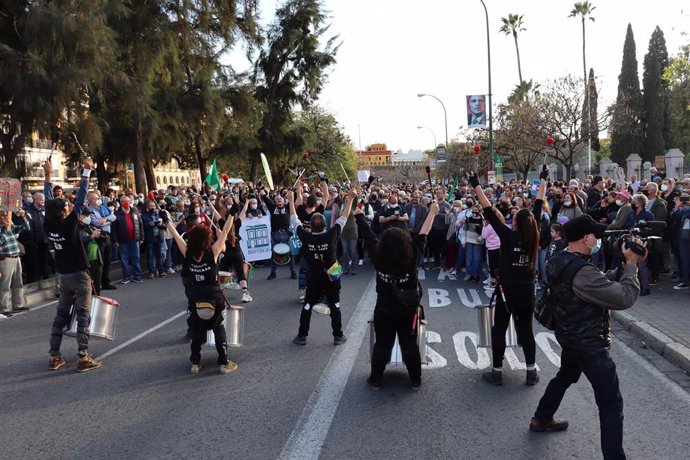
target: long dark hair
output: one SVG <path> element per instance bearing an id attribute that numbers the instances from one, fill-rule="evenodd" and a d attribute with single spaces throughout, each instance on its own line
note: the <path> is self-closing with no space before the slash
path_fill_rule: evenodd
<path id="1" fill-rule="evenodd" d="M 45 206 L 45 219 L 48 224 L 52 225 L 63 220 L 63 216 L 62 214 L 64 209 L 67 204 L 66 200 L 62 198 L 55 198 L 47 202 Z"/>
<path id="2" fill-rule="evenodd" d="M 198 258 L 211 248 L 213 242 L 210 229 L 204 225 L 194 225 L 187 233 L 187 251 L 189 251 L 193 257 Z"/>
<path id="3" fill-rule="evenodd" d="M 529 267 L 533 268 L 536 261 L 540 243 L 540 231 L 537 222 L 532 213 L 529 209 L 523 208 L 517 212 L 513 220 L 513 230 L 519 234 L 519 239 L 522 247 L 526 253 L 530 255 Z"/>
<path id="4" fill-rule="evenodd" d="M 411 264 L 417 262 L 412 260 L 413 256 L 412 240 L 409 232 L 403 230 L 398 228 L 393 227 L 387 229 L 382 235 L 378 244 L 378 267 L 379 271 L 397 276 L 402 276 L 407 272 Z"/>

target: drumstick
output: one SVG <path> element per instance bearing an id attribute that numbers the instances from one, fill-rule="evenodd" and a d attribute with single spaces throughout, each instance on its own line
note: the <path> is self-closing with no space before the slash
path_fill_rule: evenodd
<path id="1" fill-rule="evenodd" d="M 297 188 L 296 187 L 300 180 L 305 170 L 306 169 L 302 169 L 302 170 L 298 176 L 296 181 L 294 185 L 293 184 L 293 188 Z"/>
<path id="2" fill-rule="evenodd" d="M 348 183 L 350 182 L 349 178 L 346 171 L 343 166 L 341 162 L 340 165 L 340 166 L 344 173 Z"/>

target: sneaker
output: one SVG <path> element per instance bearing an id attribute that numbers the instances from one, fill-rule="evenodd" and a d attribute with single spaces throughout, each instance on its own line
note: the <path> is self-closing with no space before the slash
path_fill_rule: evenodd
<path id="1" fill-rule="evenodd" d="M 650 289 L 641 289 L 639 296 L 642 297 L 642 296 L 646 296 L 650 295 Z"/>
<path id="2" fill-rule="evenodd" d="M 358 262 L 357 266 L 358 264 L 358 266 L 362 266 L 364 265 L 364 261 L 363 259 L 359 259 Z"/>
<path id="3" fill-rule="evenodd" d="M 293 343 L 299 345 L 306 345 L 307 341 L 306 336 L 301 336 L 297 335 L 293 340 Z"/>
<path id="4" fill-rule="evenodd" d="M 688 289 L 690 286 L 688 283 L 680 283 L 673 287 L 673 289 L 677 290 L 681 290 Z"/>
<path id="5" fill-rule="evenodd" d="M 540 379 L 538 373 L 536 369 L 532 370 L 527 370 L 526 373 L 526 385 L 530 386 L 534 386 L 535 384 L 539 382 Z"/>
<path id="6" fill-rule="evenodd" d="M 5 311 L 1 313 L 3 314 L 1 315 L 3 315 L 7 318 L 9 318 L 13 316 L 13 315 L 12 311 Z"/>
<path id="7" fill-rule="evenodd" d="M 411 389 L 414 393 L 415 392 L 419 391 L 421 386 L 421 382 L 412 382 L 411 385 Z"/>
<path id="8" fill-rule="evenodd" d="M 193 374 L 197 374 L 201 372 L 202 366 L 200 362 L 198 363 L 192 363 L 191 368 L 191 373 Z"/>
<path id="9" fill-rule="evenodd" d="M 650 279 L 649 285 L 651 286 L 655 286 L 658 285 L 659 282 L 658 279 Z"/>
<path id="10" fill-rule="evenodd" d="M 487 382 L 493 385 L 498 386 L 502 386 L 503 383 L 502 378 L 502 372 L 494 371 L 496 370 L 492 370 L 488 372 L 482 374 L 482 379 Z"/>
<path id="11" fill-rule="evenodd" d="M 59 355 L 55 356 L 51 356 L 49 359 L 49 369 L 52 370 L 56 370 L 66 364 L 66 361 Z"/>
<path id="12" fill-rule="evenodd" d="M 20 307 L 15 307 L 11 310 L 16 313 L 17 312 L 21 312 L 30 310 L 29 309 L 29 307 L 23 306 L 18 306 Z"/>
<path id="13" fill-rule="evenodd" d="M 276 273 L 272 272 L 271 272 L 267 278 L 267 280 L 272 280 L 276 278 Z"/>
<path id="14" fill-rule="evenodd" d="M 154 273 L 148 273 L 147 277 L 149 278 L 147 279 L 154 279 L 155 277 Z"/>
<path id="15" fill-rule="evenodd" d="M 670 270 L 665 270 L 660 273 L 660 276 L 670 276 L 674 273 Z"/>
<path id="16" fill-rule="evenodd" d="M 84 356 L 79 358 L 77 366 L 77 372 L 85 372 L 102 367 L 102 362 L 95 359 L 89 354 L 87 354 Z"/>
<path id="17" fill-rule="evenodd" d="M 235 362 L 227 360 L 229 361 L 225 364 L 221 364 L 219 370 L 220 374 L 227 374 L 234 371 L 238 368 L 238 366 Z"/>
<path id="18" fill-rule="evenodd" d="M 344 344 L 347 340 L 346 336 L 342 335 L 343 336 L 335 336 L 334 339 L 334 345 L 340 345 Z"/>
<path id="19" fill-rule="evenodd" d="M 125 285 L 130 283 L 132 281 L 128 279 L 124 279 L 120 281 L 120 284 Z"/>
<path id="20" fill-rule="evenodd" d="M 133 283 L 137 284 L 141 284 L 143 281 L 140 279 L 135 279 L 134 278 Z"/>
<path id="21" fill-rule="evenodd" d="M 161 278 L 168 278 L 169 275 L 168 274 L 165 270 L 164 272 L 161 272 L 159 276 Z"/>
<path id="22" fill-rule="evenodd" d="M 302 304 L 305 300 L 306 294 L 306 290 L 304 289 L 300 289 L 297 301 Z"/>
<path id="23" fill-rule="evenodd" d="M 173 274 L 177 273 L 175 271 L 172 267 L 168 269 L 167 272 L 169 274 Z"/>
<path id="24" fill-rule="evenodd" d="M 569 425 L 568 421 L 564 420 L 559 420 L 553 419 L 547 422 L 543 422 L 538 420 L 537 418 L 533 417 L 531 420 L 529 430 L 536 432 L 559 431 L 566 430 Z"/>
<path id="25" fill-rule="evenodd" d="M 381 384 L 379 383 L 374 382 L 371 378 L 372 377 L 368 377 L 366 381 L 368 383 L 367 384 L 372 391 L 377 391 L 381 390 Z"/>
<path id="26" fill-rule="evenodd" d="M 116 290 L 117 288 L 117 287 L 111 284 L 106 284 L 108 285 L 103 285 L 101 288 L 101 290 Z"/>
<path id="27" fill-rule="evenodd" d="M 298 278 L 298 276 L 296 272 L 291 272 L 291 279 L 293 279 L 293 280 Z"/>
<path id="28" fill-rule="evenodd" d="M 248 291 L 244 291 L 242 295 L 242 299 L 240 300 L 244 303 L 247 303 L 252 301 L 253 299 L 249 292 Z"/>
<path id="29" fill-rule="evenodd" d="M 488 284 L 492 282 L 492 280 L 491 276 L 487 277 L 483 282 L 483 284 Z"/>

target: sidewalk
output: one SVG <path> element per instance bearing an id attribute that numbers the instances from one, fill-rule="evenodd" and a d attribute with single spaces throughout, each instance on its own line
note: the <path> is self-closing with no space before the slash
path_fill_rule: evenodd
<path id="1" fill-rule="evenodd" d="M 682 368 L 685 372 L 690 373 L 690 290 L 674 290 L 673 286 L 679 282 L 662 276 L 659 285 L 651 287 L 651 295 L 639 298 L 632 308 L 622 311 L 612 312 L 614 318 L 630 331 L 642 339 L 647 346 L 677 365 Z"/>

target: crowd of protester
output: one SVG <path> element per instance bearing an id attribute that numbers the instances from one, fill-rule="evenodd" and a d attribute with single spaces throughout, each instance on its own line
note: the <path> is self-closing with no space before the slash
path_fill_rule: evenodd
<path id="1" fill-rule="evenodd" d="M 286 202 L 287 192 L 295 191 L 300 220 L 304 222 L 315 212 L 323 213 L 329 226 L 333 226 L 341 214 L 347 185 L 332 181 L 312 185 L 300 182 L 295 190 L 283 186 L 272 190 L 260 183 L 225 184 L 216 192 L 207 187 L 181 186 L 136 193 L 129 189 L 89 192 L 82 216 L 83 238 L 86 245 L 96 292 L 117 288 L 110 276 L 112 261 L 119 260 L 122 268 L 122 284 L 141 283 L 145 275 L 150 280 L 166 277 L 181 269 L 181 257 L 167 228 L 167 210 L 178 232 L 183 234 L 196 224 L 211 226 L 213 220 L 230 215 L 240 220 L 271 215 L 273 244 L 288 242 L 292 234 Z M 655 236 L 647 241 L 648 256 L 640 262 L 641 295 L 648 295 L 663 275 L 675 280 L 674 289 L 690 289 L 690 176 L 679 179 L 661 177 L 653 172 L 652 180 L 621 182 L 599 176 L 567 181 L 553 180 L 548 182 L 540 227 L 539 281 L 543 282 L 545 260 L 564 245 L 561 238 L 561 226 L 567 221 L 586 213 L 612 230 L 600 252 L 593 257 L 593 263 L 603 269 L 614 267 L 622 261 L 618 242 L 621 234 L 650 221 L 663 221 L 667 226 L 645 230 Z M 421 269 L 445 269 L 450 277 L 495 286 L 500 241 L 491 225 L 484 217 L 476 195 L 465 179 L 451 185 L 424 183 L 387 184 L 371 178 L 355 202 L 378 235 L 391 226 L 407 230 L 413 235 L 418 234 L 433 201 L 440 209 L 433 220 L 425 253 L 418 262 Z M 46 199 L 61 197 L 73 202 L 76 193 L 51 184 L 48 170 L 43 192 L 23 192 L 22 211 L 0 221 L 0 261 L 15 257 L 22 261 L 12 273 L 0 272 L 0 313 L 6 316 L 25 308 L 19 299 L 18 282 L 29 283 L 48 278 L 54 271 L 54 263 L 43 227 Z M 536 193 L 531 182 L 512 181 L 483 185 L 485 196 L 497 209 L 502 220 L 510 226 L 519 209 L 531 209 Z M 364 244 L 351 214 L 343 230 L 338 252 L 345 274 L 355 275 L 358 267 L 366 263 Z M 290 263 L 291 276 L 296 279 L 302 271 L 298 260 Z M 238 276 L 243 281 L 244 301 L 251 301 L 245 276 Z M 273 262 L 269 279 L 276 278 L 276 266 Z M 145 273 L 142 269 L 141 253 L 146 255 Z M 300 280 L 300 299 L 305 294 Z"/>

